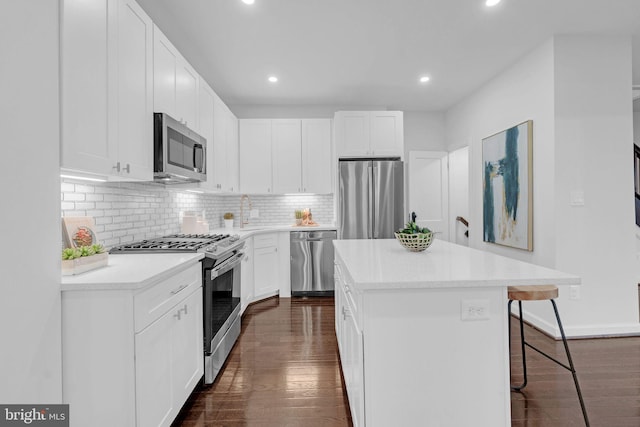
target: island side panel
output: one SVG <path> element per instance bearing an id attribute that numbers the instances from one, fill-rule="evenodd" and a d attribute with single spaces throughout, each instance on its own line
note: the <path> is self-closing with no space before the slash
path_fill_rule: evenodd
<path id="1" fill-rule="evenodd" d="M 470 426 L 475 425 L 510 426 L 510 394 L 509 389 L 507 301 L 505 288 L 454 288 L 365 291 L 362 295 L 364 349 L 365 417 L 367 427 L 398 425 Z M 464 302 L 488 304 L 489 309 L 487 319 L 477 320 L 461 320 L 461 310 Z"/>

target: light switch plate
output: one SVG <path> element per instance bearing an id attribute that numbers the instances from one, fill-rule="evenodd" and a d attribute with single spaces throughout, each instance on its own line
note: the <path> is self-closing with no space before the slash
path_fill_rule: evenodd
<path id="1" fill-rule="evenodd" d="M 251 209 L 250 212 L 250 218 L 259 218 L 259 209 Z"/>

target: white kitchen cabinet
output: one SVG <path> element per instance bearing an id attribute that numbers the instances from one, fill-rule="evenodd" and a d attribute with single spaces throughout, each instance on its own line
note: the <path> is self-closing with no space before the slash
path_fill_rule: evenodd
<path id="1" fill-rule="evenodd" d="M 342 370 L 354 427 L 365 425 L 364 418 L 365 403 L 364 396 L 364 344 L 362 331 L 359 325 L 356 310 L 357 306 L 351 293 L 352 292 L 341 273 L 341 269 L 336 265 L 335 274 L 335 303 L 336 333 L 339 349 Z"/>
<path id="2" fill-rule="evenodd" d="M 199 262 L 178 269 L 172 276 L 142 289 L 120 289 L 114 284 L 114 289 L 94 290 L 70 290 L 62 292 L 63 369 L 63 400 L 74 408 L 72 425 L 111 426 L 169 426 L 204 373 L 203 349 L 202 284 L 201 266 Z"/>
<path id="3" fill-rule="evenodd" d="M 154 111 L 165 113 L 184 124 L 192 130 L 198 130 L 199 76 L 195 70 L 180 53 L 158 27 L 153 25 L 153 75 Z"/>
<path id="4" fill-rule="evenodd" d="M 302 192 L 302 168 L 301 161 L 302 155 L 301 151 L 302 147 L 301 138 L 301 121 L 293 119 L 278 119 L 272 120 L 271 127 L 272 136 L 271 140 L 272 146 L 272 171 L 273 187 L 274 193 L 297 193 Z"/>
<path id="5" fill-rule="evenodd" d="M 302 155 L 302 191 L 310 193 L 327 194 L 333 192 L 332 177 L 333 176 L 332 169 L 332 123 L 331 119 L 302 119 L 301 123 L 302 143 L 301 149 Z"/>
<path id="6" fill-rule="evenodd" d="M 205 164 L 207 175 L 207 181 L 198 184 L 202 188 L 215 189 L 214 176 L 214 133 L 214 106 L 216 97 L 215 93 L 206 82 L 201 81 L 199 87 L 199 104 L 198 109 L 199 121 L 198 133 L 206 139 L 206 155 Z"/>
<path id="7" fill-rule="evenodd" d="M 253 302 L 254 298 L 254 257 L 253 238 L 249 237 L 245 241 L 244 251 L 245 255 L 241 265 L 241 314 L 243 313 L 249 304 Z"/>
<path id="8" fill-rule="evenodd" d="M 332 158 L 331 119 L 242 119 L 240 123 L 240 171 L 242 191 L 246 193 L 278 194 L 303 192 L 327 194 L 332 192 Z M 270 154 L 266 151 L 270 146 Z"/>
<path id="9" fill-rule="evenodd" d="M 336 152 L 339 158 L 360 157 L 403 157 L 404 146 L 403 135 L 403 113 L 399 111 L 340 111 L 335 113 Z"/>
<path id="10" fill-rule="evenodd" d="M 258 194 L 268 194 L 273 193 L 272 178 L 272 129 L 271 120 L 265 119 L 244 119 L 239 121 L 239 132 L 240 188 L 243 193 Z"/>
<path id="11" fill-rule="evenodd" d="M 61 8 L 62 17 L 61 34 L 62 123 L 61 168 L 65 171 L 92 175 L 115 180 L 151 180 L 153 176 L 152 152 L 153 72 L 152 49 L 152 21 L 134 0 L 93 0 L 89 1 L 65 0 Z"/>
<path id="12" fill-rule="evenodd" d="M 137 426 L 155 426 L 170 425 L 203 373 L 202 324 L 202 288 L 200 287 L 154 322 L 135 336 L 136 393 Z"/>
<path id="13" fill-rule="evenodd" d="M 116 133 L 118 144 L 118 161 L 116 165 L 116 171 L 127 177 L 144 180 L 152 178 L 153 168 L 153 150 L 151 142 L 153 138 L 152 116 L 153 110 L 153 80 L 152 21 L 134 0 L 121 0 L 118 7 L 117 34 L 118 38 L 116 67 L 117 73 L 117 97 L 116 112 L 117 122 L 111 131 Z"/>
<path id="14" fill-rule="evenodd" d="M 226 119 L 227 119 L 226 148 L 227 152 L 226 159 L 227 159 L 225 176 L 226 180 L 226 184 L 225 191 L 230 192 L 239 192 L 240 187 L 239 180 L 239 122 L 236 116 L 227 108 L 228 113 Z"/>
<path id="15" fill-rule="evenodd" d="M 221 191 L 234 193 L 239 191 L 239 176 L 238 165 L 239 161 L 238 140 L 238 120 L 234 114 L 220 98 L 216 96 L 214 104 L 214 135 L 213 172 L 214 188 Z"/>
<path id="16" fill-rule="evenodd" d="M 254 280 L 255 290 L 254 299 L 256 300 L 278 294 L 280 287 L 279 258 L 278 245 L 278 233 L 266 233 L 254 236 L 254 258 Z"/>

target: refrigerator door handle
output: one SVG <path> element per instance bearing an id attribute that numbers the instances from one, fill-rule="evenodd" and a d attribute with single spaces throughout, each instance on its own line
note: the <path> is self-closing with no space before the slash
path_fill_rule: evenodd
<path id="1" fill-rule="evenodd" d="M 368 234 L 368 239 L 377 238 L 375 219 L 375 208 L 376 204 L 375 195 L 375 188 L 376 184 L 375 179 L 375 167 L 371 161 L 368 167 L 368 178 L 369 200 L 368 219 L 369 229 Z"/>

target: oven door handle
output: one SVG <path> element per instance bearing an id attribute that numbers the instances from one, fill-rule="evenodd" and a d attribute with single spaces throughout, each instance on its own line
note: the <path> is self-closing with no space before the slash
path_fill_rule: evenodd
<path id="1" fill-rule="evenodd" d="M 217 277 L 238 266 L 243 259 L 247 256 L 243 253 L 238 253 L 238 254 L 224 262 L 224 264 L 217 268 L 213 268 L 211 271 L 211 280 L 213 280 Z"/>

